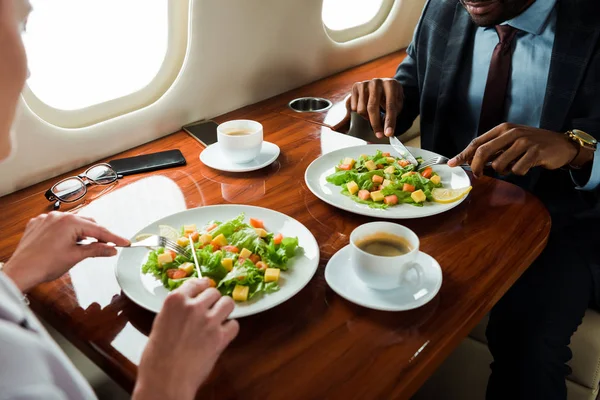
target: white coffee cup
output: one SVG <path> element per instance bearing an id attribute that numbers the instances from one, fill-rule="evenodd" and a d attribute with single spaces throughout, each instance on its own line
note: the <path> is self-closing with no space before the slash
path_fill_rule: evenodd
<path id="1" fill-rule="evenodd" d="M 232 162 L 241 164 L 250 162 L 256 158 L 260 153 L 263 141 L 263 128 L 261 124 L 255 121 L 249 120 L 233 120 L 220 124 L 217 128 L 217 136 L 218 142 L 224 157 L 228 157 Z M 240 131 L 247 132 L 246 134 L 233 134 Z"/>
<path id="2" fill-rule="evenodd" d="M 413 231 L 402 225 L 385 222 L 374 222 L 361 225 L 354 230 L 350 236 L 351 260 L 352 267 L 357 277 L 368 287 L 373 289 L 384 290 L 396 289 L 404 285 L 419 286 L 423 275 L 423 268 L 416 262 L 419 252 L 419 238 Z M 397 256 L 379 256 L 368 253 L 360 249 L 356 244 L 369 237 L 381 233 L 399 236 L 407 241 L 411 250 L 405 254 Z M 411 270 L 415 270 L 417 277 L 416 282 L 407 280 L 406 275 Z"/>

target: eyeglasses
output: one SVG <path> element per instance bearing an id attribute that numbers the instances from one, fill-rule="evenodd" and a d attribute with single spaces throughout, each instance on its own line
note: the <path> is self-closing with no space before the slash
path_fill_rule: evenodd
<path id="1" fill-rule="evenodd" d="M 48 201 L 56 201 L 55 209 L 59 208 L 61 203 L 73 203 L 83 198 L 87 192 L 87 186 L 92 185 L 107 185 L 116 181 L 120 177 L 112 168 L 109 164 L 102 163 L 93 166 L 88 169 L 82 174 L 64 179 L 55 184 L 44 194 Z"/>

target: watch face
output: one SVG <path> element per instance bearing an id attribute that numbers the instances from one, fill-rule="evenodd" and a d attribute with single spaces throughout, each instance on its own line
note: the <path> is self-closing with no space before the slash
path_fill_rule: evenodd
<path id="1" fill-rule="evenodd" d="M 597 144 L 597 140 L 595 138 L 583 131 L 575 129 L 572 130 L 572 131 L 575 137 L 579 139 L 580 139 L 586 143 L 591 145 L 595 145 Z"/>

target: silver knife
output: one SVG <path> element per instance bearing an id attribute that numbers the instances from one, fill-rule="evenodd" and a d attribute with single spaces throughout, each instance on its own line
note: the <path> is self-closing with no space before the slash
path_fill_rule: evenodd
<path id="1" fill-rule="evenodd" d="M 198 277 L 198 278 L 202 278 L 200 268 L 195 250 L 194 243 L 192 239 L 192 235 L 191 234 L 188 236 L 189 242 L 189 246 L 190 246 L 194 261 Z"/>
<path id="2" fill-rule="evenodd" d="M 393 136 L 391 137 L 390 138 L 390 144 L 394 149 L 397 152 L 414 166 L 418 166 L 418 163 L 416 159 L 409 151 L 401 142 L 399 139 L 394 136 Z"/>

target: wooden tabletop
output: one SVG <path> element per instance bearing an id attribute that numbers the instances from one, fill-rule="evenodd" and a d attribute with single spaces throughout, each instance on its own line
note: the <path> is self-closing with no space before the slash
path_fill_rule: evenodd
<path id="1" fill-rule="evenodd" d="M 379 312 L 360 307 L 339 297 L 325 284 L 324 267 L 335 252 L 344 247 L 353 228 L 372 219 L 339 210 L 322 202 L 307 190 L 303 176 L 308 164 L 344 137 L 326 127 L 323 116 L 290 115 L 281 105 L 288 104 L 284 96 L 216 118 L 220 122 L 241 116 L 259 121 L 264 127 L 265 139 L 279 145 L 282 153 L 276 162 L 263 170 L 242 174 L 222 173 L 208 168 L 199 161 L 200 144 L 181 131 L 119 155 L 124 156 L 180 148 L 188 162 L 186 166 L 123 178 L 103 192 L 90 192 L 84 206 L 75 210 L 128 237 L 154 220 L 187 208 L 218 204 L 248 204 L 270 208 L 290 215 L 305 225 L 320 240 L 321 264 L 312 281 L 292 299 L 264 313 L 240 319 L 241 333 L 223 355 L 198 396 L 203 399 L 354 399 L 409 398 L 537 257 L 545 245 L 550 229 L 549 215 L 539 200 L 516 186 L 486 177 L 473 181 L 472 193 L 460 206 L 444 214 L 424 219 L 401 221 L 420 236 L 422 250 L 436 258 L 442 267 L 444 280 L 439 294 L 427 305 L 409 312 Z M 126 388 L 131 390 L 154 315 L 135 305 L 122 294 L 114 275 L 115 258 L 85 260 L 60 279 L 35 288 L 30 295 L 32 308 Z M 28 219 L 51 208 L 42 194 L 58 177 L 0 199 L 0 260 L 5 261 L 15 248 Z M 346 93 L 354 80 L 345 79 L 343 84 L 328 88 L 325 80 L 297 91 L 321 96 Z M 375 75 L 362 74 L 359 79 L 392 75 L 401 53 L 382 59 L 389 67 L 383 71 L 375 65 L 359 67 Z"/>

